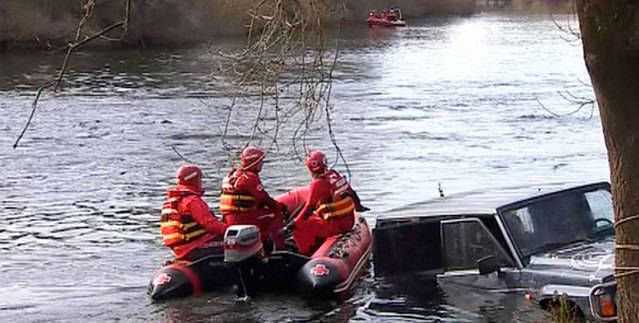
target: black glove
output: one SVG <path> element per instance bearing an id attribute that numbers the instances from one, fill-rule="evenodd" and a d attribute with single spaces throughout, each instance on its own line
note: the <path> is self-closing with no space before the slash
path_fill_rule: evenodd
<path id="1" fill-rule="evenodd" d="M 282 217 L 285 221 L 290 216 L 290 212 L 285 204 L 281 204 L 281 211 Z"/>
<path id="2" fill-rule="evenodd" d="M 356 209 L 356 211 L 361 212 L 365 212 L 370 210 L 371 209 L 367 207 L 362 205 L 359 205 Z"/>
<path id="3" fill-rule="evenodd" d="M 295 226 L 293 222 L 292 222 L 287 225 L 283 227 L 280 231 L 281 236 L 285 236 L 284 237 L 288 236 L 295 230 Z"/>

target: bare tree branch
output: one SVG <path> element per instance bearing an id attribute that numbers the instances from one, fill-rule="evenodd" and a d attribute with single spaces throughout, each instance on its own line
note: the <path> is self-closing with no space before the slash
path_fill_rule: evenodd
<path id="1" fill-rule="evenodd" d="M 339 39 L 336 43 L 331 61 L 324 60 L 327 53 L 327 17 L 336 17 L 335 11 L 344 10 L 344 3 L 340 8 L 334 9 L 330 1 L 322 0 L 301 1 L 297 0 L 263 0 L 249 12 L 248 37 L 244 48 L 234 53 L 219 53 L 227 63 L 221 71 L 233 78 L 235 86 L 240 89 L 235 91 L 222 133 L 221 141 L 226 150 L 231 152 L 254 142 L 270 141 L 268 149 L 278 148 L 278 137 L 283 124 L 293 122 L 295 125 L 291 139 L 294 151 L 301 160 L 307 151 L 309 134 L 322 124 L 328 128 L 327 134 L 337 153 L 336 161 L 342 159 L 346 165 L 345 159 L 337 143 L 332 125 L 330 97 L 332 93 L 333 74 L 339 55 Z M 235 110 L 236 105 L 241 104 L 239 93 L 244 97 L 250 97 L 254 94 L 259 97 L 254 121 L 248 130 L 249 135 L 245 141 L 232 144 L 228 139 L 231 130 L 229 126 L 232 118 L 243 114 Z M 341 36 L 341 25 L 337 37 Z"/>
<path id="2" fill-rule="evenodd" d="M 198 164 L 192 161 L 193 160 L 188 159 L 181 154 L 175 147 L 176 146 L 170 146 L 170 147 L 180 158 L 188 163 L 193 164 Z"/>
<path id="3" fill-rule="evenodd" d="M 127 12 L 126 16 L 123 20 L 106 27 L 90 36 L 80 40 L 82 31 L 82 29 L 92 15 L 95 4 L 95 0 L 86 0 L 86 2 L 83 6 L 84 14 L 79 23 L 77 28 L 74 42 L 68 44 L 66 48 L 66 53 L 62 64 L 55 80 L 44 84 L 38 88 L 36 95 L 32 103 L 32 109 L 25 125 L 13 144 L 13 148 L 15 150 L 29 127 L 36 111 L 40 97 L 45 89 L 53 88 L 53 92 L 57 92 L 65 75 L 72 52 L 91 41 L 102 36 L 119 27 L 124 27 L 125 32 L 128 24 L 131 0 L 126 0 L 125 4 L 127 8 Z M 124 38 L 124 32 L 122 36 Z"/>
<path id="4" fill-rule="evenodd" d="M 561 31 L 565 35 L 567 35 L 567 37 L 560 35 L 560 39 L 561 38 L 568 43 L 574 46 L 581 46 L 581 33 L 577 30 L 574 29 L 573 24 L 578 24 L 578 22 L 572 20 L 571 17 L 576 17 L 576 9 L 573 3 L 572 12 L 567 20 L 564 24 L 560 24 L 557 20 L 553 14 L 550 14 L 551 19 L 556 28 Z"/>
<path id="5" fill-rule="evenodd" d="M 590 107 L 591 109 L 589 116 L 586 120 L 590 120 L 594 113 L 594 109 L 595 103 L 593 99 L 582 97 L 577 97 L 569 93 L 565 94 L 560 91 L 556 91 L 560 96 L 571 104 L 577 105 L 577 108 L 572 111 L 563 114 L 557 113 L 548 108 L 537 98 L 534 98 L 539 105 L 541 107 L 549 113 L 556 117 L 564 117 L 573 115 L 579 112 L 585 107 Z"/>

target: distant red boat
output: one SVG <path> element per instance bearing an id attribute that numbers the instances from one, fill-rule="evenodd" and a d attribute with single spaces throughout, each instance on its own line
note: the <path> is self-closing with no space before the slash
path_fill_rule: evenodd
<path id="1" fill-rule="evenodd" d="M 384 27 L 401 27 L 406 26 L 406 22 L 403 19 L 400 8 L 391 8 L 388 10 L 383 10 L 379 13 L 374 10 L 370 11 L 368 17 L 366 21 L 369 27 L 377 26 Z"/>

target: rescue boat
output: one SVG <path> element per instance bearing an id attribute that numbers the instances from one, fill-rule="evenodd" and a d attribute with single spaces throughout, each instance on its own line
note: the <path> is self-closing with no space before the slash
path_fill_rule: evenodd
<path id="1" fill-rule="evenodd" d="M 390 9 L 391 10 L 395 10 L 396 15 L 394 19 L 384 14 L 379 14 L 374 11 L 371 11 L 366 21 L 369 27 L 379 26 L 380 27 L 402 27 L 406 26 L 406 22 L 403 18 L 400 8 Z"/>
<path id="2" fill-rule="evenodd" d="M 406 22 L 403 20 L 396 20 L 392 21 L 382 17 L 369 16 L 369 17 L 366 21 L 369 26 L 371 28 L 375 26 L 384 27 L 402 27 L 406 26 Z"/>
<path id="3" fill-rule="evenodd" d="M 263 246 L 257 227 L 252 225 L 235 225 L 228 228 L 225 234 L 223 247 L 216 253 L 192 262 L 176 261 L 166 265 L 154 273 L 148 288 L 148 293 L 154 301 L 199 294 L 208 291 L 223 290 L 235 285 L 238 296 L 253 296 L 260 290 L 285 290 L 296 291 L 314 295 L 339 295 L 349 290 L 367 266 L 372 247 L 372 239 L 371 232 L 365 219 L 357 214 L 354 228 L 345 234 L 327 238 L 310 257 L 282 248 Z M 278 201 L 285 204 L 289 210 L 299 210 L 304 206 L 308 193 L 308 187 L 301 187 L 276 197 Z"/>

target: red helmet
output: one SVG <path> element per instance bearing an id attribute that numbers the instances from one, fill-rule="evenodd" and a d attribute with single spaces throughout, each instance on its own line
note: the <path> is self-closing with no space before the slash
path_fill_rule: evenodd
<path id="1" fill-rule="evenodd" d="M 262 168 L 263 160 L 265 156 L 264 151 L 260 148 L 253 146 L 248 146 L 242 151 L 241 156 L 241 169 L 251 171 L 258 173 Z"/>
<path id="2" fill-rule="evenodd" d="M 305 163 L 307 167 L 312 174 L 322 174 L 326 172 L 327 168 L 327 161 L 326 157 L 324 153 L 318 150 L 314 150 L 309 153 L 306 158 Z"/>
<path id="3" fill-rule="evenodd" d="M 202 173 L 199 167 L 194 165 L 183 165 L 178 169 L 177 173 L 177 177 L 178 185 L 191 189 L 197 192 L 202 191 Z"/>

